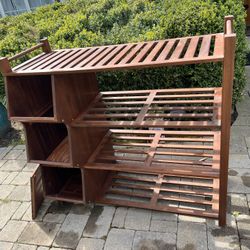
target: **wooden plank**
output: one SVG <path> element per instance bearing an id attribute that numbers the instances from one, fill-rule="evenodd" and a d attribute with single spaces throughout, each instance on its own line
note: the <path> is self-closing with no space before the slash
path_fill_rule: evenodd
<path id="1" fill-rule="evenodd" d="M 188 59 L 189 58 L 193 58 L 195 54 L 198 44 L 200 37 L 193 37 L 195 38 L 191 38 L 191 40 L 189 44 L 186 52 L 184 56 L 184 58 Z"/>
<path id="2" fill-rule="evenodd" d="M 156 45 L 152 50 L 146 57 L 144 60 L 144 62 L 150 63 L 152 61 L 156 59 L 157 59 L 157 54 L 161 51 L 162 47 L 166 45 L 167 42 L 165 41 L 158 41 Z"/>
<path id="3" fill-rule="evenodd" d="M 146 54 L 150 52 L 147 51 L 151 51 L 151 48 L 157 43 L 153 42 L 148 42 L 146 46 L 142 49 L 130 63 L 139 63 L 144 61 L 144 58 L 148 55 Z"/>
<path id="4" fill-rule="evenodd" d="M 183 51 L 186 44 L 188 40 L 189 39 L 183 38 L 181 39 L 180 39 L 177 46 L 170 57 L 169 60 L 176 60 L 180 58 L 182 51 Z"/>
<path id="5" fill-rule="evenodd" d="M 32 215 L 32 219 L 35 219 L 38 213 L 40 207 L 44 199 L 43 191 L 42 174 L 41 170 L 41 166 L 39 166 L 30 179 L 31 189 L 31 201 Z"/>
<path id="6" fill-rule="evenodd" d="M 236 42 L 236 37 L 235 33 L 230 35 L 225 35 L 225 52 L 224 50 L 225 56 L 223 66 L 222 101 L 222 107 L 221 130 L 221 147 L 220 170 L 220 177 L 221 175 L 220 184 L 219 217 L 219 222 L 220 226 L 224 226 L 226 223 L 227 199 L 228 166 L 229 156 L 230 133 L 231 121 L 232 96 L 233 87 L 234 71 L 235 50 Z M 227 20 L 225 18 L 225 23 Z"/>
<path id="7" fill-rule="evenodd" d="M 202 40 L 201 47 L 199 53 L 199 57 L 202 57 L 209 56 L 210 45 L 211 41 L 211 37 L 210 35 L 208 36 L 204 36 Z"/>
<path id="8" fill-rule="evenodd" d="M 129 51 L 129 53 L 125 55 L 126 56 L 121 59 L 123 60 L 120 60 L 118 64 L 120 65 L 123 64 L 127 64 L 129 60 L 135 56 L 138 51 L 140 51 L 140 49 L 144 48 L 142 47 L 146 45 L 146 43 L 138 43 L 136 46 L 131 49 L 131 51 Z"/>

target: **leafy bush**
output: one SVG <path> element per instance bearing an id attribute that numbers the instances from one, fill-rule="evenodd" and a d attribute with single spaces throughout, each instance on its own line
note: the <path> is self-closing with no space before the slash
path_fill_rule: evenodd
<path id="1" fill-rule="evenodd" d="M 245 14 L 242 1 L 236 0 L 160 0 L 151 1 L 146 0 L 69 0 L 62 3 L 57 3 L 39 8 L 35 12 L 0 19 L 0 56 L 10 56 L 36 43 L 40 38 L 47 37 L 54 48 L 61 48 L 82 47 L 95 45 L 112 44 L 160 39 L 202 34 L 223 32 L 224 15 L 235 15 L 235 29 L 237 33 L 237 43 L 233 102 L 239 100 L 246 81 L 244 69 L 246 50 L 245 25 Z M 210 63 L 205 65 L 198 65 L 180 66 L 165 68 L 149 69 L 102 73 L 98 74 L 101 90 L 107 90 L 178 87 L 193 87 L 218 86 L 221 81 L 221 64 Z"/>

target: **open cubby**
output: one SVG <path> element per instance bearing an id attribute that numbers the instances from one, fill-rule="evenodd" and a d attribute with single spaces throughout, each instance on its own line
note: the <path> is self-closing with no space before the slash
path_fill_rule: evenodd
<path id="1" fill-rule="evenodd" d="M 8 107 L 9 117 L 12 119 L 26 121 L 24 120 L 36 119 L 53 120 L 54 116 L 53 103 L 52 91 L 51 76 L 46 75 L 42 76 L 24 76 L 20 77 L 12 76 L 6 78 L 6 85 L 8 100 Z"/>
<path id="2" fill-rule="evenodd" d="M 65 201 L 78 202 L 83 203 L 82 177 L 81 169 L 75 168 L 68 168 L 54 167 L 42 166 L 42 175 L 45 197 L 57 200 Z"/>
<path id="3" fill-rule="evenodd" d="M 71 160 L 70 153 L 68 132 L 67 128 L 64 124 L 60 123 L 24 123 L 24 128 L 25 128 L 28 150 L 28 161 L 38 163 L 43 163 L 51 165 L 56 165 L 59 163 L 64 166 L 70 166 Z"/>

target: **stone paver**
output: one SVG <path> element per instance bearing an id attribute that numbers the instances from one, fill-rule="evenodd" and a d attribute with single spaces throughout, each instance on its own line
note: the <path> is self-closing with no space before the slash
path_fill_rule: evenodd
<path id="1" fill-rule="evenodd" d="M 25 165 L 23 169 L 24 172 L 33 172 L 37 169 L 38 165 L 39 164 L 33 163 L 29 163 L 25 164 Z"/>
<path id="2" fill-rule="evenodd" d="M 241 240 L 241 250 L 249 250 L 250 248 L 250 240 Z"/>
<path id="3" fill-rule="evenodd" d="M 16 186 L 10 185 L 1 185 L 0 188 L 0 200 L 4 200 L 8 197 L 15 187 Z"/>
<path id="4" fill-rule="evenodd" d="M 60 227 L 60 225 L 55 223 L 48 223 L 34 222 L 30 222 L 26 227 L 20 236 L 18 240 L 19 243 L 28 244 L 40 245 L 45 246 L 50 246 L 52 243 Z"/>
<path id="5" fill-rule="evenodd" d="M 103 206 L 105 207 L 99 206 L 95 206 L 97 207 L 94 207 L 88 220 L 85 228 L 83 234 L 84 237 L 102 238 L 106 236 L 107 236 L 112 220 L 115 210 L 115 208 L 110 206 Z"/>
<path id="6" fill-rule="evenodd" d="M 30 201 L 31 197 L 30 192 L 30 187 L 28 186 L 15 186 L 14 190 L 11 193 L 8 197 L 8 199 L 12 200 L 21 201 Z"/>
<path id="7" fill-rule="evenodd" d="M 250 216 L 248 215 L 240 215 L 236 217 L 237 223 L 239 234 L 241 239 L 246 239 L 250 240 Z"/>
<path id="8" fill-rule="evenodd" d="M 112 227 L 122 228 L 124 227 L 125 219 L 127 214 L 128 208 L 124 207 L 118 207 L 115 212 L 115 213 L 112 223 Z"/>
<path id="9" fill-rule="evenodd" d="M 47 213 L 43 219 L 44 222 L 49 222 L 62 223 L 65 219 L 66 215 L 64 214 L 59 214 Z"/>
<path id="10" fill-rule="evenodd" d="M 78 246 L 77 246 L 76 250 L 102 250 L 105 242 L 103 239 L 98 239 L 86 238 L 82 238 L 79 242 Z"/>
<path id="11" fill-rule="evenodd" d="M 0 169 L 4 164 L 5 162 L 6 164 L 6 160 L 0 160 Z"/>
<path id="12" fill-rule="evenodd" d="M 10 146 L 7 146 L 9 147 L 0 147 L 0 159 L 4 159 L 2 158 L 14 147 Z"/>
<path id="13" fill-rule="evenodd" d="M 14 220 L 10 220 L 2 230 L 0 233 L 0 241 L 16 242 L 18 238 L 24 229 L 27 224 L 27 222 Z"/>
<path id="14" fill-rule="evenodd" d="M 113 228 L 109 233 L 105 244 L 104 250 L 118 250 L 116 249 L 123 250 L 130 250 L 132 246 L 134 236 L 135 232 L 133 230 L 121 229 L 117 229 Z"/>
<path id="15" fill-rule="evenodd" d="M 132 249 L 135 250 L 149 249 L 152 250 L 171 250 L 176 249 L 176 234 L 164 233 L 154 232 L 140 231 L 135 232 L 135 236 Z"/>
<path id="16" fill-rule="evenodd" d="M 249 209 L 246 195 L 244 194 L 231 194 L 229 195 L 228 204 L 228 212 L 232 213 L 249 214 Z"/>
<path id="17" fill-rule="evenodd" d="M 22 172 L 18 173 L 18 174 L 11 183 L 11 184 L 16 185 L 25 185 L 29 184 L 30 181 L 31 173 L 27 172 Z"/>
<path id="18" fill-rule="evenodd" d="M 6 179 L 9 174 L 10 173 L 6 172 L 0 171 L 0 184 L 2 184 L 5 179 Z"/>
<path id="19" fill-rule="evenodd" d="M 229 214 L 227 216 L 227 226 L 223 228 L 220 228 L 217 222 L 216 224 L 214 220 L 208 220 L 207 227 L 208 242 L 208 246 L 209 250 L 220 250 L 233 249 L 238 250 L 240 249 L 239 238 L 236 224 L 235 217 Z"/>
<path id="20" fill-rule="evenodd" d="M 14 201 L 10 201 L 6 200 L 8 201 L 0 201 L 0 229 L 2 229 L 15 212 L 20 205 L 22 203 Z"/>
<path id="21" fill-rule="evenodd" d="M 5 179 L 2 184 L 7 185 L 11 184 L 11 183 L 18 174 L 20 172 L 15 172 L 17 171 L 13 172 L 5 172 L 8 173 L 8 177 L 6 178 Z"/>
<path id="22" fill-rule="evenodd" d="M 26 161 L 24 160 L 10 160 L 6 161 L 1 168 L 2 171 L 21 171 L 26 164 Z"/>
<path id="23" fill-rule="evenodd" d="M 0 250 L 11 250 L 13 246 L 13 243 L 7 242 L 1 242 L 0 240 Z"/>
<path id="24" fill-rule="evenodd" d="M 180 249 L 207 249 L 207 238 L 206 225 L 201 223 L 184 222 L 180 222 L 178 225 L 177 244 L 177 248 Z"/>
<path id="25" fill-rule="evenodd" d="M 53 246 L 66 247 L 70 247 L 74 248 L 77 246 L 78 242 L 80 239 L 84 228 L 88 220 L 90 213 L 88 209 L 84 214 L 68 214 L 54 241 Z"/>
<path id="26" fill-rule="evenodd" d="M 166 221 L 156 220 L 152 220 L 150 226 L 150 231 L 161 232 L 176 233 L 177 231 L 177 222 L 173 221 Z"/>
<path id="27" fill-rule="evenodd" d="M 231 154 L 229 160 L 229 168 L 237 169 L 238 168 L 248 168 L 250 171 L 250 159 L 248 154 Z"/>
<path id="28" fill-rule="evenodd" d="M 14 160 L 16 159 L 22 154 L 23 150 L 18 150 L 14 149 L 10 151 L 3 157 L 3 159 L 8 160 Z"/>
<path id="29" fill-rule="evenodd" d="M 128 211 L 125 221 L 125 227 L 126 229 L 143 230 L 149 230 L 150 226 L 151 217 L 152 215 L 150 210 L 139 209 L 135 208 L 129 208 Z"/>
<path id="30" fill-rule="evenodd" d="M 152 220 L 170 221 L 176 221 L 176 223 L 178 219 L 178 215 L 173 213 L 170 213 L 158 211 L 152 211 Z"/>
<path id="31" fill-rule="evenodd" d="M 12 218 L 13 219 L 17 220 L 21 220 L 21 218 L 22 218 L 24 214 L 27 210 L 30 205 L 30 203 L 28 202 L 22 202 L 22 203 L 13 215 Z"/>
<path id="32" fill-rule="evenodd" d="M 11 249 L 14 250 L 36 250 L 37 248 L 37 246 L 24 244 L 14 244 L 13 248 Z"/>

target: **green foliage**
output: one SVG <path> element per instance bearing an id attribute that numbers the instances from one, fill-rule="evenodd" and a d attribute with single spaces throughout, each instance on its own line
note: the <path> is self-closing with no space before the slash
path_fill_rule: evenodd
<path id="1" fill-rule="evenodd" d="M 235 15 L 235 29 L 237 33 L 237 43 L 234 88 L 234 102 L 239 100 L 246 81 L 244 69 L 246 50 L 245 25 L 245 14 L 242 1 L 236 0 L 157 0 L 153 1 L 147 0 L 69 0 L 62 3 L 57 3 L 39 8 L 35 12 L 0 19 L 0 56 L 7 56 L 13 55 L 28 47 L 35 44 L 40 38 L 47 37 L 54 48 L 60 48 L 83 47 L 97 45 L 121 43 L 169 38 L 202 34 L 223 32 L 224 15 Z M 204 65 L 194 65 L 163 68 L 102 73 L 98 74 L 101 90 L 107 90 L 155 88 L 219 86 L 221 81 L 221 64 L 211 64 Z"/>

